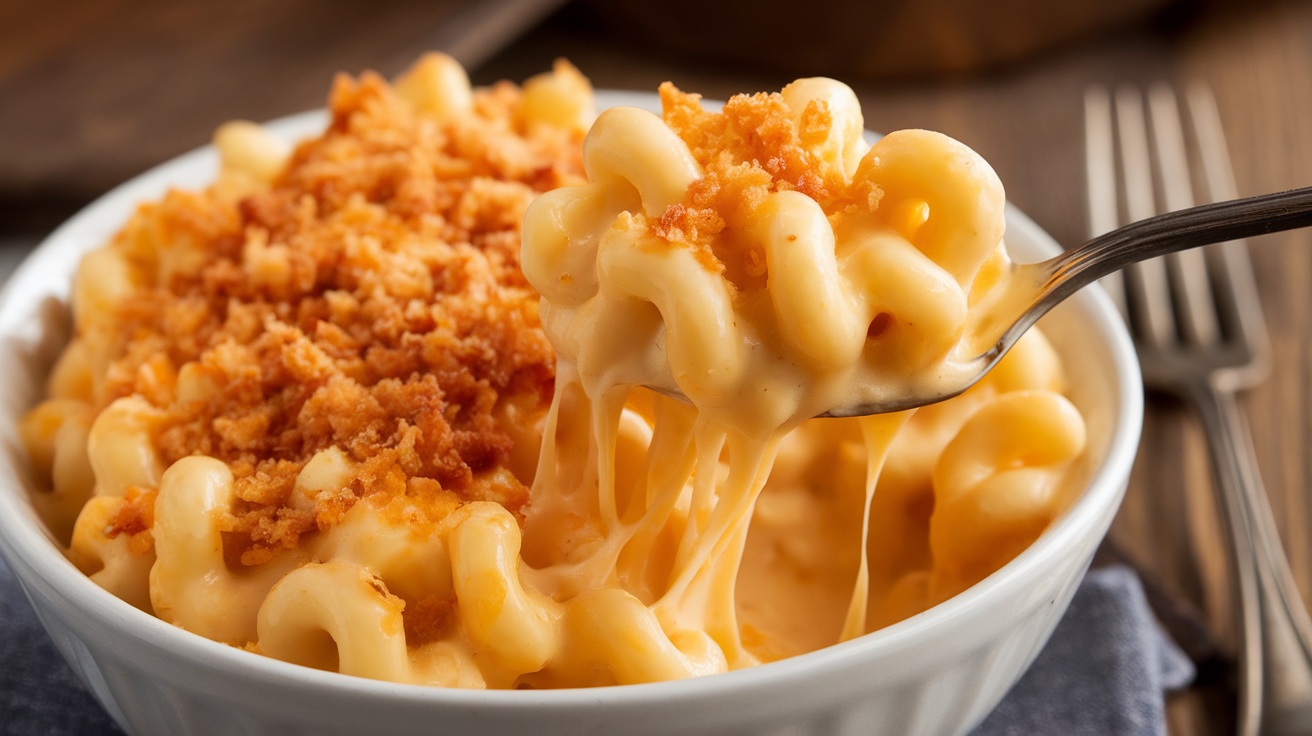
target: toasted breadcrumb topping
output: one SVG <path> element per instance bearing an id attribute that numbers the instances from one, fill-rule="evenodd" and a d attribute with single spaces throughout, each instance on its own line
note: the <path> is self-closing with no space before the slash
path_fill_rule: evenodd
<path id="1" fill-rule="evenodd" d="M 539 325 L 538 297 L 519 271 L 520 224 L 525 207 L 538 192 L 582 181 L 581 132 L 540 126 L 527 130 L 515 119 L 521 91 L 507 82 L 475 93 L 472 114 L 445 121 L 412 111 L 377 75 L 337 78 L 330 99 L 331 122 L 322 136 L 300 144 L 268 191 L 231 199 L 216 188 L 199 192 L 176 191 L 141 208 L 113 246 L 125 249 L 145 284 L 122 309 L 119 351 L 98 394 L 101 405 L 137 393 L 163 412 L 154 440 L 166 466 L 191 453 L 213 456 L 227 463 L 235 475 L 238 506 L 223 522 L 230 558 L 254 565 L 335 523 L 362 498 L 384 506 L 402 495 L 438 510 L 450 510 L 443 497 L 496 500 L 517 513 L 527 498 L 526 478 L 505 472 L 515 443 L 509 425 L 535 422 L 549 404 L 554 380 L 554 354 Z M 297 475 L 314 454 L 331 446 L 341 449 L 359 468 L 347 486 L 317 495 L 311 508 L 289 502 Z M 149 496 L 140 493 L 113 516 L 111 534 L 137 534 L 151 526 Z M 434 632 L 445 625 L 444 602 L 427 602 L 419 628 Z"/>
<path id="2" fill-rule="evenodd" d="M 705 173 L 691 185 L 683 201 L 669 206 L 650 227 L 652 233 L 674 245 L 691 247 L 707 270 L 723 274 L 737 287 L 764 280 L 765 258 L 753 239 L 734 236 L 748 230 L 768 193 L 794 189 L 816 200 L 827 214 L 857 208 L 873 210 L 882 193 L 868 181 L 847 179 L 841 170 L 819 154 L 835 122 L 826 102 L 814 100 L 796 118 L 779 92 L 732 96 L 718 113 L 703 109 L 700 95 L 683 92 L 667 81 L 660 88 L 664 122 L 681 138 Z"/>
<path id="3" fill-rule="evenodd" d="M 157 492 L 153 489 L 147 489 L 131 485 L 124 494 L 122 503 L 116 508 L 107 522 L 108 526 L 115 531 L 115 536 L 127 535 L 129 539 L 129 547 L 134 554 L 144 554 L 153 547 L 153 540 L 150 533 L 154 523 L 154 508 Z"/>

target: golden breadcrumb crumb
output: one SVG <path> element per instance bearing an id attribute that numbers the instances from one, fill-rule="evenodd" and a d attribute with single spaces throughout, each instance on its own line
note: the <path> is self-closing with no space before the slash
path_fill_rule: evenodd
<path id="1" fill-rule="evenodd" d="M 129 547 L 134 554 L 143 554 L 153 548 L 154 505 L 157 493 L 154 489 L 148 489 L 130 485 L 125 491 L 122 502 L 107 519 L 107 537 L 112 538 L 124 535 L 129 536 Z"/>
<path id="2" fill-rule="evenodd" d="M 764 255 L 751 238 L 733 237 L 735 232 L 746 232 L 757 219 L 756 212 L 770 192 L 798 190 L 820 203 L 823 210 L 831 214 L 852 208 L 875 209 L 882 194 L 869 181 L 845 179 L 842 171 L 818 154 L 834 123 L 826 102 L 813 100 L 796 120 L 779 92 L 732 96 L 718 113 L 703 109 L 700 95 L 684 93 L 667 81 L 660 88 L 664 122 L 680 136 L 705 173 L 690 186 L 684 200 L 671 206 L 649 226 L 654 234 L 673 244 L 692 248 L 706 269 L 721 274 L 738 287 L 764 280 Z"/>

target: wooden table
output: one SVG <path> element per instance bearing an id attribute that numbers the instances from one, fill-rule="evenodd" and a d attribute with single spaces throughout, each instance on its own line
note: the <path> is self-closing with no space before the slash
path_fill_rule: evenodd
<path id="1" fill-rule="evenodd" d="M 1214 7 L 1168 25 L 1144 25 L 1098 36 L 988 73 L 928 81 L 850 78 L 874 130 L 920 127 L 941 130 L 970 144 L 992 163 L 1006 185 L 1009 198 L 1062 243 L 1076 244 L 1086 237 L 1082 103 L 1086 86 L 1203 80 L 1214 88 L 1228 136 L 1241 195 L 1312 184 L 1312 3 L 1267 3 L 1256 6 Z M 1150 395 L 1141 453 L 1111 539 L 1156 587 L 1196 608 L 1224 647 L 1233 642 L 1228 579 L 1209 488 L 1209 465 L 1199 428 L 1191 415 L 1170 401 Z M 1269 494 L 1304 600 L 1312 593 L 1312 505 L 1305 490 L 1312 481 L 1312 460 L 1305 451 L 1312 434 L 1312 268 L 1312 231 L 1267 236 L 1253 243 L 1253 256 L 1273 341 L 1274 369 L 1269 380 L 1243 397 Z M 601 87 L 652 90 L 665 79 L 717 99 L 738 91 L 771 90 L 811 70 L 687 60 L 648 44 L 630 43 L 569 11 L 556 15 L 471 70 L 476 82 L 523 78 L 548 68 L 553 58 L 566 55 Z M 63 168 L 40 170 L 41 157 L 24 156 L 26 180 L 0 165 L 0 232 L 22 222 L 11 214 L 34 192 L 63 206 L 87 197 L 145 164 L 123 156 L 122 146 L 148 145 L 144 139 L 112 141 L 119 155 L 97 158 L 94 139 L 74 158 L 56 158 Z M 440 24 L 462 16 L 423 10 L 420 4 L 399 4 L 409 22 L 381 24 L 377 44 L 356 38 L 343 68 L 371 64 L 389 72 L 427 46 L 470 42 L 468 35 L 440 36 Z M 215 94 L 198 96 L 186 119 L 210 124 L 235 115 L 281 114 L 312 103 L 304 89 L 325 89 L 328 58 L 313 69 L 313 80 L 297 87 L 290 72 L 276 82 L 297 90 L 284 97 L 265 90 L 242 97 L 243 84 L 219 85 Z M 1170 731 L 1177 734 L 1228 734 L 1226 690 L 1215 681 L 1170 699 Z M 513 24 L 483 46 L 466 48 L 467 60 L 479 62 L 528 23 Z M 188 139 L 146 149 L 161 159 L 204 141 L 206 131 L 188 129 Z M 0 90 L 13 89 L 13 77 L 4 77 L 6 56 L 0 51 Z M 141 90 L 142 115 L 153 109 Z M 135 120 L 137 135 L 149 128 Z M 167 123 L 166 106 L 155 111 Z"/>

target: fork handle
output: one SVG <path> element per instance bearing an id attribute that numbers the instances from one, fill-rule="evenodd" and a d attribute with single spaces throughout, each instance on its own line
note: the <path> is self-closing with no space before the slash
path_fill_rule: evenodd
<path id="1" fill-rule="evenodd" d="M 1280 192 L 1208 204 L 1171 212 L 1135 222 L 1090 240 L 1046 262 L 1048 275 L 1046 303 L 1051 306 L 1084 287 L 1113 272 L 1140 261 L 1190 248 L 1304 227 L 1312 226 L 1312 186 Z M 1036 321 L 1044 309 L 1032 316 Z"/>
<path id="2" fill-rule="evenodd" d="M 1312 691 L 1312 627 L 1292 577 L 1256 463 L 1248 425 L 1233 392 L 1205 384 L 1191 387 L 1190 395 L 1199 411 L 1209 444 L 1221 512 L 1232 543 L 1238 635 L 1238 683 L 1237 734 L 1254 736 L 1259 732 L 1274 736 L 1312 733 L 1312 705 L 1303 694 Z"/>

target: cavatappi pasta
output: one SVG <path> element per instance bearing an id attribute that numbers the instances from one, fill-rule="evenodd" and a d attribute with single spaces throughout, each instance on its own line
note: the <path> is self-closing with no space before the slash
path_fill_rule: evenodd
<path id="1" fill-rule="evenodd" d="M 85 256 L 73 286 L 74 337 L 51 373 L 48 396 L 20 427 L 45 490 L 33 499 L 72 560 L 98 584 L 137 607 L 200 635 L 294 663 L 384 680 L 470 688 L 560 687 L 632 683 L 708 674 L 806 652 L 904 618 L 972 585 L 1028 546 L 1063 506 L 1064 472 L 1083 449 L 1083 420 L 1063 396 L 1061 361 L 1034 330 L 977 387 L 946 403 L 883 418 L 802 421 L 855 378 L 914 381 L 949 363 L 1004 270 L 1002 190 L 989 166 L 961 144 L 930 132 L 898 132 L 869 148 L 854 95 L 832 80 L 799 80 L 779 94 L 732 98 L 722 114 L 704 111 L 694 97 L 663 87 L 664 117 L 625 108 L 594 115 L 590 84 L 567 63 L 524 83 L 474 90 L 456 62 L 432 54 L 390 85 L 373 75 L 336 81 L 326 132 L 289 150 L 252 123 L 228 123 L 214 137 L 222 162 L 214 185 L 143 205 L 110 244 Z M 639 386 L 679 386 L 690 406 Z"/>
<path id="2" fill-rule="evenodd" d="M 861 391 L 904 391 L 956 380 L 954 360 L 978 354 L 971 328 L 1007 277 L 1002 186 L 991 168 L 969 148 L 941 134 L 909 129 L 866 144 L 860 108 L 851 89 L 830 79 L 803 79 L 775 94 L 734 97 L 717 113 L 667 83 L 662 89 L 663 117 L 630 107 L 603 111 L 583 143 L 588 184 L 546 192 L 531 205 L 525 217 L 523 271 L 543 296 L 542 323 L 558 354 L 556 392 L 523 533 L 525 557 L 554 592 L 616 591 L 645 623 L 641 646 L 691 671 L 739 667 L 815 649 L 910 615 L 977 583 L 1033 541 L 1060 509 L 1062 472 L 1084 451 L 1085 425 L 1079 412 L 1062 394 L 1062 366 L 1040 333 L 1032 332 L 983 383 L 958 398 L 920 411 L 845 420 L 808 420 Z M 674 389 L 692 406 L 638 387 Z"/>

